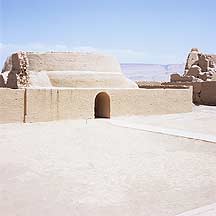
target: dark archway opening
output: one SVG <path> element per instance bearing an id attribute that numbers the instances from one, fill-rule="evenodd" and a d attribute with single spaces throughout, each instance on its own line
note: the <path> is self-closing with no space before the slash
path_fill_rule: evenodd
<path id="1" fill-rule="evenodd" d="M 110 118 L 110 98 L 108 94 L 104 92 L 102 92 L 98 94 L 97 95 L 95 98 L 95 103 L 94 110 L 95 118 Z"/>

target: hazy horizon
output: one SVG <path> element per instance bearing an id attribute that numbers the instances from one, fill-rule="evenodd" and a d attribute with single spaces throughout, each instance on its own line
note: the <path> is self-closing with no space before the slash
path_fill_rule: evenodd
<path id="1" fill-rule="evenodd" d="M 185 65 L 183 64 L 169 64 L 165 65 L 159 64 L 132 64 L 134 63 L 130 64 L 126 63 L 127 64 L 121 64 L 121 68 L 126 77 L 134 81 L 140 81 L 138 80 L 149 81 L 162 81 L 162 82 L 171 80 L 170 79 L 170 75 L 173 73 L 176 73 L 183 74 Z"/>

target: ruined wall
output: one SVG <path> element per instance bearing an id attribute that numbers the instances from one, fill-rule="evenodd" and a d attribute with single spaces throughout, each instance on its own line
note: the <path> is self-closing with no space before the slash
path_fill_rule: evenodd
<path id="1" fill-rule="evenodd" d="M 192 86 L 193 88 L 193 103 L 197 104 L 198 105 L 216 105 L 216 93 L 215 95 L 216 89 L 216 81 L 207 81 L 205 82 L 179 82 L 173 83 L 171 82 L 167 83 L 163 83 L 163 85 L 173 85 L 178 86 L 176 85 L 183 86 L 181 85 L 188 86 Z"/>
<path id="2" fill-rule="evenodd" d="M 25 52 L 19 52 L 11 55 L 6 61 L 1 74 L 0 75 L 0 87 L 5 87 L 14 89 L 28 87 L 29 85 L 29 78 L 28 63 L 28 59 Z"/>
<path id="3" fill-rule="evenodd" d="M 12 56 L 6 60 L 2 73 L 6 80 L 6 87 L 12 88 L 25 87 L 60 87 L 83 88 L 138 88 L 138 86 L 133 82 L 125 77 L 121 71 L 120 65 L 114 57 L 106 55 L 93 53 L 71 52 L 46 52 L 42 53 L 32 52 L 20 52 L 12 54 Z M 0 87 L 5 87 L 5 84 L 1 82 L 1 76 L 0 78 Z"/>
<path id="4" fill-rule="evenodd" d="M 95 91 L 89 90 L 83 90 L 59 89 L 26 89 L 26 100 L 27 98 L 26 108 L 27 114 L 26 118 L 26 122 L 48 121 L 64 119 L 71 119 L 82 118 L 84 119 L 92 116 L 92 110 L 94 105 L 91 100 L 94 96 Z"/>
<path id="5" fill-rule="evenodd" d="M 1 97 L 0 104 L 0 123 L 20 122 L 23 122 L 24 118 L 24 96 L 25 90 L 23 89 L 16 90 L 5 88 L 0 88 L 0 99 Z"/>
<path id="6" fill-rule="evenodd" d="M 86 71 L 109 72 L 121 72 L 121 69 L 119 64 L 117 60 L 112 56 L 87 52 L 46 52 L 42 53 L 32 52 L 27 52 L 27 56 L 29 61 L 29 70 L 32 71 Z"/>
<path id="7" fill-rule="evenodd" d="M 85 119 L 90 118 L 94 118 L 94 101 L 97 94 L 101 92 L 105 92 L 110 95 L 111 111 L 111 116 L 139 115 L 164 114 L 182 112 L 188 112 L 192 111 L 192 89 L 67 89 L 59 88 L 57 89 L 27 89 L 26 94 L 27 103 L 26 104 L 26 122 L 48 121 L 64 119 L 75 119 L 80 118 Z"/>
<path id="8" fill-rule="evenodd" d="M 216 55 L 212 55 L 206 54 L 199 52 L 199 50 L 195 48 L 193 48 L 189 54 L 186 61 L 185 70 L 183 76 L 182 76 L 178 74 L 171 74 L 170 81 L 169 83 L 162 83 L 165 85 L 173 85 L 178 86 L 176 85 L 183 86 L 181 85 L 189 86 L 193 86 L 193 101 L 195 104 L 210 105 L 216 105 L 216 98 L 215 94 L 216 90 Z"/>
<path id="9" fill-rule="evenodd" d="M 109 92 L 112 98 L 111 116 L 115 116 L 124 115 L 126 116 L 137 115 L 147 115 L 162 114 L 175 113 L 184 112 L 188 112 L 192 111 L 192 89 L 140 89 L 138 90 L 131 90 L 133 91 L 127 90 L 123 91 L 123 90 Z"/>
<path id="10" fill-rule="evenodd" d="M 208 105 L 216 105 L 216 81 L 211 81 L 213 82 L 202 82 L 201 85 L 201 90 L 200 94 L 201 104 Z"/>
<path id="11" fill-rule="evenodd" d="M 65 119 L 81 119 L 94 118 L 94 104 L 96 95 L 101 92 L 105 92 L 110 96 L 111 112 L 111 117 L 119 116 L 143 115 L 177 113 L 182 112 L 188 112 L 192 111 L 192 89 L 76 89 L 72 88 L 38 89 L 16 89 L 0 88 L 0 96 L 1 100 L 0 107 L 0 123 L 21 122 L 42 122 Z"/>

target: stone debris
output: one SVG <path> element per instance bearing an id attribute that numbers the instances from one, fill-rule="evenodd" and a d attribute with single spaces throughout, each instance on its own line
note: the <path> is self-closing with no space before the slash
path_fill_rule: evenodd
<path id="1" fill-rule="evenodd" d="M 196 48 L 192 48 L 190 53 L 189 53 L 185 67 L 185 70 L 183 76 L 181 76 L 178 74 L 172 74 L 171 77 L 171 82 L 197 82 L 208 81 L 212 81 L 216 80 L 216 56 L 202 53 Z"/>

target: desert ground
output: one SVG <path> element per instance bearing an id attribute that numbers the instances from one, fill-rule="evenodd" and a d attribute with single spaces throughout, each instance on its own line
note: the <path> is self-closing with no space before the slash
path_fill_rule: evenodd
<path id="1" fill-rule="evenodd" d="M 60 215 L 111 216 L 149 216 L 202 215 L 211 216 L 216 215 L 216 154 L 216 107 L 195 106 L 192 113 L 152 116 L 127 117 L 107 119 L 87 120 L 74 120 L 26 124 L 0 124 L 0 215 L 7 216 L 55 216 Z"/>

